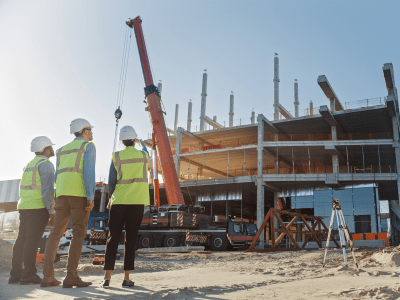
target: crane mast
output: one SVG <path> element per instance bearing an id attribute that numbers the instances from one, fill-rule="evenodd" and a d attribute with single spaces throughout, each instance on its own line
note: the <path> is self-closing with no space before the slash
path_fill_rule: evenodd
<path id="1" fill-rule="evenodd" d="M 149 112 L 150 120 L 152 125 L 153 135 L 153 147 L 157 146 L 164 179 L 164 185 L 166 192 L 167 199 L 169 204 L 185 204 L 183 196 L 180 188 L 179 181 L 174 162 L 165 124 L 160 98 L 160 94 L 157 88 L 154 84 L 149 61 L 141 23 L 142 23 L 140 16 L 139 16 L 126 22 L 129 27 L 134 29 L 144 78 L 145 84 L 145 88 L 144 89 L 147 106 L 145 110 Z"/>

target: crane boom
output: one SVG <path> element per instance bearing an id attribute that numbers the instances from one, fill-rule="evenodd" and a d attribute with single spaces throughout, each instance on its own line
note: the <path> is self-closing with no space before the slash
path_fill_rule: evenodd
<path id="1" fill-rule="evenodd" d="M 180 188 L 179 181 L 174 162 L 162 110 L 160 98 L 160 94 L 157 88 L 154 84 L 149 61 L 142 28 L 141 24 L 142 22 L 140 16 L 125 23 L 131 28 L 134 28 L 144 78 L 145 84 L 145 88 L 144 88 L 147 105 L 146 109 L 149 113 L 156 145 L 157 146 L 164 179 L 164 185 L 166 192 L 167 199 L 169 204 L 185 204 L 183 196 Z"/>

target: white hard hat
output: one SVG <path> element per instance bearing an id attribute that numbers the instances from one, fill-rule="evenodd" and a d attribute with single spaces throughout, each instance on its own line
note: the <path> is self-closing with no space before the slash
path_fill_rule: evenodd
<path id="1" fill-rule="evenodd" d="M 127 140 L 133 140 L 137 138 L 137 134 L 133 127 L 131 126 L 125 126 L 120 129 L 119 139 L 120 141 Z"/>
<path id="2" fill-rule="evenodd" d="M 75 120 L 71 121 L 70 128 L 70 132 L 71 134 L 79 132 L 84 128 L 93 128 L 93 127 L 88 121 L 84 119 L 79 118 L 77 119 L 73 119 Z"/>
<path id="3" fill-rule="evenodd" d="M 31 142 L 31 152 L 42 152 L 46 147 L 54 145 L 48 137 L 44 136 L 38 136 L 40 137 L 35 137 Z"/>

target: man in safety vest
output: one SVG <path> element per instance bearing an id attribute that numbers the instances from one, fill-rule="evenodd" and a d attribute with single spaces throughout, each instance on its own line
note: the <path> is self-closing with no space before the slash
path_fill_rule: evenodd
<path id="1" fill-rule="evenodd" d="M 54 278 L 54 262 L 56 255 L 59 241 L 65 231 L 68 222 L 71 217 L 72 223 L 73 237 L 70 244 L 68 256 L 67 270 L 67 274 L 63 282 L 63 288 L 70 288 L 74 286 L 81 287 L 89 286 L 92 282 L 85 282 L 78 276 L 77 271 L 83 244 L 85 238 L 87 233 L 87 225 L 90 212 L 94 205 L 95 181 L 95 170 L 96 150 L 94 144 L 90 142 L 93 138 L 92 127 L 88 121 L 84 119 L 74 119 L 70 125 L 70 133 L 76 137 L 72 142 L 57 150 L 56 155 L 56 186 L 55 215 L 54 226 L 50 234 L 46 244 L 45 255 L 45 261 L 43 271 L 44 277 L 40 286 L 45 287 L 57 285 L 61 283 Z"/>
<path id="2" fill-rule="evenodd" d="M 40 136 L 33 139 L 31 143 L 31 151 L 37 155 L 25 167 L 20 186 L 20 200 L 18 204 L 19 217 L 20 221 L 18 235 L 13 247 L 12 269 L 10 273 L 9 284 L 21 283 L 21 285 L 31 284 L 40 284 L 42 279 L 37 275 L 36 262 L 36 256 L 39 243 L 49 219 L 50 206 L 54 199 L 54 189 L 53 185 L 54 179 L 54 169 L 53 165 L 48 159 L 54 155 L 51 140 L 44 136 Z"/>
<path id="3" fill-rule="evenodd" d="M 150 205 L 149 190 L 149 186 L 147 176 L 147 166 L 148 154 L 144 143 L 142 152 L 134 148 L 135 142 L 137 135 L 132 126 L 123 126 L 120 131 L 119 140 L 127 147 L 121 151 L 113 153 L 112 158 L 109 175 L 109 194 L 113 195 L 109 201 L 110 210 L 109 219 L 109 233 L 107 241 L 105 257 L 105 279 L 101 286 L 108 289 L 111 278 L 111 273 L 114 268 L 116 255 L 123 227 L 125 228 L 124 276 L 122 287 L 130 287 L 134 286 L 134 282 L 129 279 L 130 270 L 134 270 L 135 254 L 138 232 L 142 219 L 144 211 L 144 206 Z"/>

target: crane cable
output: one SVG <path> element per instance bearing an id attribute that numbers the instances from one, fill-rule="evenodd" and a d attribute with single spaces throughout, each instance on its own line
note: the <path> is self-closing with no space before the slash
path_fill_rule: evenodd
<path id="1" fill-rule="evenodd" d="M 118 129 L 118 124 L 120 119 L 122 115 L 122 111 L 121 109 L 123 102 L 125 87 L 127 71 L 129 60 L 130 47 L 131 43 L 132 29 L 126 26 L 126 29 L 124 41 L 122 61 L 121 66 L 119 83 L 117 99 L 116 110 L 114 114 L 116 121 L 116 127 L 115 132 L 113 152 L 115 152 L 116 148 L 117 137 Z"/>

